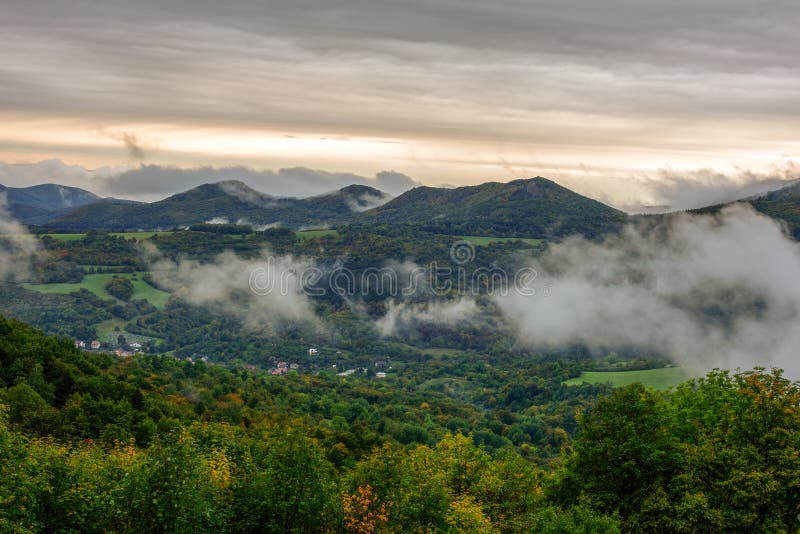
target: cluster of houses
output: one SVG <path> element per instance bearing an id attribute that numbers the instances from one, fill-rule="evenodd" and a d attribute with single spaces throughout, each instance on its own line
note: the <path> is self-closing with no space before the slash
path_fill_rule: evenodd
<path id="1" fill-rule="evenodd" d="M 274 376 L 285 375 L 287 374 L 289 370 L 298 370 L 300 365 L 296 363 L 278 362 L 277 365 L 269 370 L 270 374 Z"/>
<path id="2" fill-rule="evenodd" d="M 339 376 L 345 377 L 350 376 L 356 373 L 358 369 L 348 369 L 341 372 L 335 373 Z M 387 374 L 388 373 L 381 371 L 375 373 L 375 378 L 381 379 L 386 378 Z M 361 368 L 360 371 L 366 374 L 368 370 L 367 368 Z M 334 364 L 333 368 L 335 369 L 336 367 Z"/>
<path id="3" fill-rule="evenodd" d="M 102 344 L 97 340 L 93 340 L 87 345 L 86 341 L 80 340 L 74 340 L 74 347 L 83 350 L 99 350 Z"/>
<path id="4" fill-rule="evenodd" d="M 76 339 L 74 342 L 74 347 L 86 351 L 96 351 L 100 350 L 102 345 L 99 340 L 93 340 L 87 344 L 85 341 Z M 142 344 L 135 342 L 126 345 L 129 350 L 121 349 L 117 349 L 113 352 L 118 356 L 131 356 L 136 353 L 141 352 L 142 348 Z"/>

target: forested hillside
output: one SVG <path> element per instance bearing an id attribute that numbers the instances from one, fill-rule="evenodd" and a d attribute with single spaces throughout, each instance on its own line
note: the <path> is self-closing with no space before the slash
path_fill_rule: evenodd
<path id="1" fill-rule="evenodd" d="M 303 199 L 274 197 L 256 191 L 238 181 L 228 181 L 215 184 L 206 184 L 156 202 L 136 204 L 122 204 L 115 202 L 99 202 L 85 206 L 46 223 L 46 227 L 64 230 L 83 231 L 92 229 L 110 231 L 168 229 L 188 226 L 209 221 L 234 223 L 241 221 L 247 224 L 262 225 L 278 225 L 296 229 L 309 226 L 323 226 L 350 217 L 353 212 L 366 209 L 383 201 L 385 194 L 370 187 L 353 185 L 328 194 Z"/>
<path id="2" fill-rule="evenodd" d="M 624 213 L 571 191 L 549 180 L 539 177 L 528 180 L 517 180 L 506 183 L 489 183 L 452 189 L 428 187 L 419 187 L 407 192 L 384 205 L 357 216 L 355 222 L 365 224 L 385 224 L 414 226 L 433 232 L 454 235 L 503 236 L 514 237 L 543 238 L 578 234 L 589 237 L 596 237 L 619 228 L 626 218 Z"/>
<path id="3" fill-rule="evenodd" d="M 386 382 L 377 387 L 364 379 L 317 376 L 266 376 L 260 373 L 150 356 L 123 359 L 80 353 L 68 342 L 48 338 L 19 322 L 0 320 L 0 529 L 11 532 L 429 532 L 796 532 L 800 476 L 800 386 L 773 372 L 714 373 L 663 394 L 635 385 L 620 389 L 579 411 L 577 433 L 563 436 L 559 459 L 544 461 L 534 449 L 524 453 L 513 446 L 481 447 L 470 432 L 448 430 L 449 422 L 460 418 L 431 393 L 421 402 L 406 385 Z M 437 430 L 424 439 L 411 435 L 399 440 L 390 429 L 411 417 L 420 417 L 421 425 Z"/>

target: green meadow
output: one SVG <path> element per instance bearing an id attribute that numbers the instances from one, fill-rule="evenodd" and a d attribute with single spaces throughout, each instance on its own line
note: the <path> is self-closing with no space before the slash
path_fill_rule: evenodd
<path id="1" fill-rule="evenodd" d="M 336 230 L 328 229 L 321 229 L 317 230 L 304 230 L 295 232 L 299 240 L 303 240 L 314 239 L 322 237 L 327 237 L 329 236 L 334 237 L 338 236 L 338 232 Z"/>
<path id="2" fill-rule="evenodd" d="M 520 241 L 534 245 L 538 245 L 542 243 L 543 239 L 525 238 L 512 238 L 500 237 L 478 236 L 456 236 L 460 239 L 468 242 L 476 246 L 485 246 L 494 243 L 500 243 Z"/>
<path id="3" fill-rule="evenodd" d="M 111 232 L 110 235 L 119 236 L 123 237 L 127 239 L 134 238 L 138 240 L 148 239 L 155 235 L 167 234 L 171 232 L 147 231 L 143 231 L 141 232 Z M 54 233 L 52 234 L 42 234 L 59 241 L 74 241 L 82 238 L 87 234 L 83 233 Z"/>
<path id="4" fill-rule="evenodd" d="M 102 298 L 115 298 L 106 292 L 105 286 L 113 276 L 130 278 L 134 288 L 133 299 L 145 299 L 160 310 L 165 305 L 169 297 L 169 293 L 154 288 L 145 282 L 141 277 L 146 273 L 137 273 L 105 274 L 93 274 L 85 275 L 82 282 L 78 283 L 25 284 L 22 285 L 27 289 L 47 293 L 67 294 L 84 288 Z"/>
<path id="5" fill-rule="evenodd" d="M 583 383 L 598 384 L 609 384 L 614 387 L 620 387 L 636 383 L 659 390 L 664 390 L 677 385 L 693 377 L 694 373 L 685 368 L 677 367 L 642 370 L 622 371 L 604 372 L 592 371 L 583 372 L 580 377 L 575 378 L 565 381 L 564 385 L 579 385 Z"/>

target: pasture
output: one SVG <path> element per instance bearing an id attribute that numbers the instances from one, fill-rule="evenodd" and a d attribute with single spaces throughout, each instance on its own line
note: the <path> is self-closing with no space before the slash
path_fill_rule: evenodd
<path id="1" fill-rule="evenodd" d="M 85 289 L 104 299 L 115 298 L 106 292 L 105 286 L 113 276 L 123 277 L 131 279 L 134 290 L 132 299 L 144 299 L 157 308 L 161 309 L 166 303 L 170 294 L 154 288 L 142 280 L 143 272 L 136 273 L 104 274 L 89 274 L 84 276 L 82 282 L 78 283 L 23 284 L 24 288 L 45 293 L 67 294 L 81 289 Z"/>
<path id="2" fill-rule="evenodd" d="M 662 368 L 643 370 L 621 371 L 606 372 L 592 371 L 583 372 L 580 377 L 570 379 L 563 383 L 568 386 L 579 385 L 583 383 L 598 384 L 609 384 L 613 387 L 620 387 L 636 383 L 641 383 L 645 386 L 659 390 L 666 390 L 694 377 L 695 373 L 688 369 L 679 367 Z"/>
<path id="3" fill-rule="evenodd" d="M 534 245 L 540 245 L 544 240 L 541 239 L 529 238 L 499 237 L 483 236 L 457 236 L 457 238 L 468 242 L 476 246 L 486 246 L 492 243 L 502 243 L 520 241 Z"/>

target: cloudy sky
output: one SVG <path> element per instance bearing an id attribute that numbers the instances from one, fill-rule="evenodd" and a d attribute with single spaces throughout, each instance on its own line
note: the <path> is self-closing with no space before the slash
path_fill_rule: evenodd
<path id="1" fill-rule="evenodd" d="M 273 182 L 291 193 L 329 189 L 354 176 L 364 182 L 402 189 L 416 183 L 456 185 L 543 175 L 619 206 L 667 203 L 682 207 L 719 198 L 800 176 L 800 76 L 796 55 L 800 47 L 800 2 L 775 0 L 636 0 L 495 0 L 277 0 L 44 1 L 0 0 L 0 162 L 0 180 L 8 185 L 59 180 L 122 196 L 154 198 L 203 181 L 203 173 L 243 173 L 268 193 Z M 315 185 L 292 191 L 293 171 Z"/>

